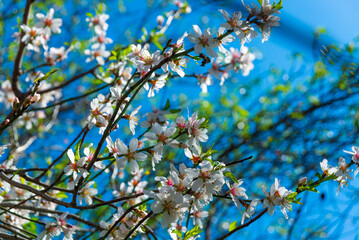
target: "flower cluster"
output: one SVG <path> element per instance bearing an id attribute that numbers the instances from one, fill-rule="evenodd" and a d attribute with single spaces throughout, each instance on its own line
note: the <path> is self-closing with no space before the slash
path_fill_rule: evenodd
<path id="1" fill-rule="evenodd" d="M 110 52 L 106 50 L 106 44 L 111 44 L 113 40 L 107 37 L 106 36 L 108 25 L 106 22 L 108 20 L 109 16 L 109 15 L 101 13 L 93 17 L 86 18 L 86 22 L 89 22 L 89 27 L 93 29 L 94 31 L 94 36 L 89 40 L 92 44 L 90 49 L 86 49 L 84 53 L 89 56 L 86 60 L 86 62 L 90 62 L 91 61 L 96 60 L 99 65 L 103 65 L 105 63 L 105 59 L 109 57 L 110 56 Z"/>
<path id="2" fill-rule="evenodd" d="M 75 232 L 77 228 L 67 222 L 66 218 L 68 214 L 69 213 L 65 213 L 60 216 L 56 216 L 56 221 L 54 222 L 48 222 L 45 227 L 45 230 L 38 235 L 37 240 L 46 240 L 51 239 L 56 236 L 58 236 L 62 233 L 64 233 L 64 235 L 63 239 L 66 240 L 73 240 L 73 236 L 71 235 L 75 234 Z"/>
<path id="3" fill-rule="evenodd" d="M 147 196 L 154 198 L 154 201 L 151 206 L 152 211 L 157 214 L 162 214 L 162 227 L 167 227 L 169 224 L 182 221 L 189 209 L 192 209 L 193 220 L 195 225 L 203 226 L 201 219 L 209 214 L 203 208 L 213 200 L 213 194 L 218 193 L 224 184 L 224 177 L 223 172 L 225 169 L 222 164 L 214 166 L 208 161 L 202 161 L 198 166 L 201 168 L 188 168 L 182 163 L 178 171 L 172 164 L 169 177 L 156 177 L 156 180 L 160 182 L 161 186 L 158 193 L 152 192 L 145 192 Z"/>
<path id="4" fill-rule="evenodd" d="M 62 24 L 62 19 L 57 18 L 53 18 L 54 14 L 54 10 L 55 9 L 51 8 L 46 15 L 39 13 L 35 14 L 39 21 L 38 21 L 35 26 L 30 27 L 26 25 L 20 25 L 23 32 L 22 36 L 21 41 L 27 44 L 27 49 L 32 50 L 37 52 L 40 51 L 40 46 L 44 47 L 44 49 L 48 49 L 47 43 L 52 33 L 61 33 L 60 27 Z M 17 36 L 21 37 L 19 34 Z"/>

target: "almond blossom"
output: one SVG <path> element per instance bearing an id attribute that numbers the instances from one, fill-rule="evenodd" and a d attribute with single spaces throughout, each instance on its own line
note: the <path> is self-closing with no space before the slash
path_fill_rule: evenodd
<path id="1" fill-rule="evenodd" d="M 73 175 L 73 178 L 76 186 L 80 176 L 84 177 L 85 178 L 87 177 L 89 173 L 88 172 L 85 168 L 86 162 L 86 157 L 83 157 L 77 160 L 76 161 L 75 156 L 72 149 L 69 149 L 67 152 L 70 162 L 64 169 L 65 175 Z"/>
<path id="2" fill-rule="evenodd" d="M 91 205 L 93 201 L 92 198 L 94 196 L 98 193 L 98 190 L 94 188 L 90 188 L 95 182 L 93 181 L 89 181 L 91 182 L 87 182 L 84 187 L 80 190 L 79 195 L 79 203 L 82 204 L 83 199 L 85 200 L 86 204 Z"/>
<path id="3" fill-rule="evenodd" d="M 226 182 L 227 187 L 228 185 L 229 190 L 228 192 L 232 199 L 236 207 L 239 209 L 241 208 L 240 203 L 237 197 L 242 198 L 248 199 L 248 197 L 245 192 L 247 191 L 242 187 L 238 187 L 244 182 L 241 180 L 239 180 L 238 183 L 233 183 L 233 185 L 229 185 L 231 184 L 227 181 Z"/>
<path id="4" fill-rule="evenodd" d="M 144 85 L 144 88 L 147 90 L 149 90 L 148 95 L 148 97 L 152 97 L 155 96 L 155 91 L 157 92 L 162 88 L 164 87 L 166 82 L 166 78 L 168 77 L 168 73 L 167 73 L 160 76 L 155 80 L 151 79 Z"/>
<path id="5" fill-rule="evenodd" d="M 242 14 L 239 10 L 239 12 L 234 12 L 232 16 L 232 18 L 226 11 L 222 9 L 218 10 L 220 11 L 222 15 L 227 21 L 226 23 L 222 23 L 221 26 L 226 29 L 228 30 L 232 30 L 233 29 L 235 34 L 240 40 L 244 38 L 245 36 L 244 30 L 249 26 L 249 23 L 247 21 L 243 21 L 241 20 L 242 16 Z"/>
<path id="6" fill-rule="evenodd" d="M 198 81 L 198 86 L 199 84 L 202 91 L 202 93 L 207 93 L 208 91 L 207 86 L 209 86 L 213 84 L 213 81 L 211 75 L 207 75 L 199 74 L 194 76 L 196 77 Z"/>
<path id="7" fill-rule="evenodd" d="M 217 39 L 221 38 L 223 39 L 219 40 L 218 41 L 218 47 L 219 51 L 225 54 L 226 52 L 227 54 L 227 50 L 226 50 L 223 45 L 227 45 L 227 43 L 233 42 L 235 39 L 235 37 L 231 35 L 228 35 L 224 37 L 223 38 L 222 37 L 224 33 L 225 29 L 224 27 L 220 27 L 217 34 L 218 34 Z"/>
<path id="8" fill-rule="evenodd" d="M 123 118 L 129 120 L 129 126 L 131 131 L 133 135 L 135 135 L 135 131 L 136 125 L 138 125 L 139 118 L 137 117 L 136 116 L 136 115 L 141 107 L 141 106 L 138 107 L 131 112 L 129 116 L 128 114 L 123 116 Z"/>
<path id="9" fill-rule="evenodd" d="M 161 224 L 163 228 L 167 227 L 170 224 L 176 222 L 180 219 L 182 219 L 189 206 L 189 204 L 181 193 L 168 192 L 161 191 L 156 194 L 152 192 L 144 192 L 148 196 L 154 198 L 154 202 L 151 205 L 151 210 L 156 214 L 162 213 Z"/>
<path id="10" fill-rule="evenodd" d="M 41 13 L 37 13 L 36 16 L 40 21 L 35 25 L 36 27 L 45 29 L 44 30 L 45 34 L 50 35 L 51 35 L 51 32 L 56 33 L 61 33 L 61 29 L 60 28 L 62 24 L 62 19 L 58 18 L 53 18 L 54 13 L 54 9 L 52 7 L 47 13 L 45 17 L 45 15 Z"/>
<path id="11" fill-rule="evenodd" d="M 89 22 L 89 27 L 93 27 L 97 35 L 98 34 L 102 34 L 104 32 L 102 31 L 107 31 L 108 27 L 108 24 L 106 23 L 107 19 L 108 21 L 109 15 L 105 14 L 99 14 L 94 17 L 88 18 L 86 18 L 86 22 Z"/>
<path id="12" fill-rule="evenodd" d="M 108 51 L 106 51 L 104 47 L 100 47 L 99 49 L 91 49 L 93 50 L 87 49 L 84 52 L 84 53 L 89 56 L 86 60 L 86 62 L 90 62 L 94 60 L 96 60 L 99 65 L 104 65 L 105 61 L 105 58 L 107 58 L 112 54 Z"/>
<path id="13" fill-rule="evenodd" d="M 133 138 L 130 143 L 128 148 L 121 140 L 117 139 L 116 143 L 119 147 L 118 151 L 119 150 L 118 154 L 122 155 L 120 156 L 122 157 L 117 160 L 117 164 L 119 168 L 124 168 L 127 164 L 128 162 L 132 173 L 135 173 L 139 171 L 139 166 L 137 162 L 138 161 L 143 161 L 147 159 L 147 155 L 141 152 L 137 152 L 139 145 L 138 139 L 134 138 Z"/>
<path id="14" fill-rule="evenodd" d="M 218 45 L 216 40 L 212 38 L 212 35 L 209 28 L 207 28 L 203 34 L 201 30 L 197 25 L 193 25 L 193 29 L 195 33 L 196 34 L 191 33 L 188 35 L 188 39 L 193 43 L 195 44 L 194 49 L 196 54 L 200 54 L 203 50 L 203 48 L 205 48 L 208 55 L 215 58 L 218 56 L 216 52 L 213 49 L 217 47 Z"/>
<path id="15" fill-rule="evenodd" d="M 39 240 L 51 240 L 53 237 L 58 236 L 61 234 L 61 230 L 57 226 L 55 223 L 46 223 L 45 230 L 38 235 L 36 239 Z"/>
<path id="16" fill-rule="evenodd" d="M 352 152 L 344 150 L 342 151 L 344 152 L 352 155 L 351 161 L 352 160 L 354 163 L 358 163 L 359 161 L 359 148 L 355 146 L 352 146 Z"/>
<path id="17" fill-rule="evenodd" d="M 245 219 L 247 218 L 251 218 L 255 213 L 256 208 L 257 206 L 260 202 L 260 200 L 258 199 L 254 199 L 249 203 L 251 204 L 245 204 L 245 210 L 242 216 L 241 223 L 242 224 L 244 224 Z"/>

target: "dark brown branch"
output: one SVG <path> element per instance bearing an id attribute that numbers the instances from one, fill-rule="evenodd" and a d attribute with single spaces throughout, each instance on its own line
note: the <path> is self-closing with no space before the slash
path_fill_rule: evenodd
<path id="1" fill-rule="evenodd" d="M 18 87 L 18 79 L 20 75 L 20 70 L 22 63 L 24 52 L 26 45 L 22 40 L 23 37 L 25 33 L 26 32 L 22 31 L 20 36 L 20 40 L 19 49 L 18 51 L 15 59 L 13 72 L 11 82 L 11 86 L 14 93 L 19 99 L 23 99 L 24 95 L 20 90 Z M 36 1 L 34 0 L 27 0 L 23 16 L 22 23 L 22 24 L 27 25 L 28 17 L 30 11 L 31 5 Z"/>
<path id="2" fill-rule="evenodd" d="M 222 240 L 228 237 L 239 230 L 244 228 L 248 226 L 257 220 L 261 217 L 267 212 L 267 208 L 266 208 L 255 217 L 253 218 L 249 221 L 237 227 L 231 231 L 217 239 L 218 240 Z"/>

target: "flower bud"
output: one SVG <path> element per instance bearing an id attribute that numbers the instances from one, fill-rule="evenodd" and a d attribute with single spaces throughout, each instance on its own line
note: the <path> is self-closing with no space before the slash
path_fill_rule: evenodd
<path id="1" fill-rule="evenodd" d="M 305 186 L 307 183 L 307 177 L 301 177 L 303 178 L 299 179 L 298 184 L 298 186 Z"/>
<path id="2" fill-rule="evenodd" d="M 18 98 L 16 97 L 15 96 L 13 103 L 13 110 L 17 110 L 19 108 L 20 102 Z"/>
<path id="3" fill-rule="evenodd" d="M 159 26 L 161 27 L 164 21 L 164 17 L 162 15 L 158 15 L 160 16 L 157 16 L 156 20 Z"/>

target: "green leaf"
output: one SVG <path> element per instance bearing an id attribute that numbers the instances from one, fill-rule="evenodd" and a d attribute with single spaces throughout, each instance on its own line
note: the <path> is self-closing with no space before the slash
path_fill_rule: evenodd
<path id="1" fill-rule="evenodd" d="M 262 0 L 257 0 L 260 5 L 262 5 Z"/>
<path id="2" fill-rule="evenodd" d="M 58 69 L 54 69 L 52 70 L 47 73 L 42 77 L 36 79 L 34 82 L 35 84 L 37 81 L 41 81 L 40 82 L 44 80 L 46 80 L 53 74 L 58 71 Z"/>
<path id="3" fill-rule="evenodd" d="M 172 231 L 172 233 L 174 233 L 180 238 L 182 238 L 183 234 L 181 231 L 175 229 L 175 230 Z"/>
<path id="4" fill-rule="evenodd" d="M 202 232 L 202 231 L 203 230 L 199 229 L 199 225 L 197 225 L 189 231 L 187 232 L 186 233 L 183 239 L 183 240 L 187 240 L 190 239 L 190 238 L 195 236 Z"/>
<path id="5" fill-rule="evenodd" d="M 86 15 L 87 16 L 91 18 L 93 17 L 92 13 L 87 12 Z"/>
<path id="6" fill-rule="evenodd" d="M 60 192 L 56 194 L 56 197 L 63 199 L 64 198 L 68 198 L 68 197 L 64 192 Z"/>
<path id="7" fill-rule="evenodd" d="M 229 232 L 230 232 L 235 229 L 237 225 L 237 221 L 235 221 L 231 223 L 229 227 Z"/>
<path id="8" fill-rule="evenodd" d="M 75 146 L 75 159 L 76 161 L 80 159 L 80 150 L 81 140 L 79 140 L 77 144 Z"/>
<path id="9" fill-rule="evenodd" d="M 162 45 L 157 41 L 157 40 L 153 42 L 162 52 L 163 49 Z"/>
<path id="10" fill-rule="evenodd" d="M 295 200 L 297 195 L 297 192 L 294 192 L 290 194 L 285 198 L 289 199 L 291 199 Z"/>
<path id="11" fill-rule="evenodd" d="M 274 1 L 272 8 L 275 8 L 279 10 L 283 8 L 282 5 L 282 0 L 280 0 L 276 5 Z"/>
<path id="12" fill-rule="evenodd" d="M 238 183 L 238 181 L 234 175 L 230 172 L 224 172 L 224 175 L 229 178 L 231 179 L 236 183 Z"/>
<path id="13" fill-rule="evenodd" d="M 170 107 L 170 103 L 169 99 L 167 99 L 166 104 L 163 110 L 165 111 L 169 109 Z"/>

